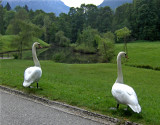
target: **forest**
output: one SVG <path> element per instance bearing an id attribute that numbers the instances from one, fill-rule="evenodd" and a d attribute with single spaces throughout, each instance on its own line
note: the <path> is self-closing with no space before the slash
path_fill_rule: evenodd
<path id="1" fill-rule="evenodd" d="M 4 7 L 0 4 L 0 36 L 7 35 L 16 35 L 15 40 L 13 40 L 12 45 L 23 51 L 23 46 L 27 46 L 29 41 L 32 41 L 34 37 L 40 38 L 40 39 L 53 46 L 70 47 L 74 48 L 74 51 L 83 53 L 92 54 L 97 54 L 100 58 L 99 62 L 109 62 L 113 58 L 114 54 L 114 43 L 124 42 L 126 43 L 130 41 L 141 40 L 148 40 L 153 41 L 160 40 L 160 0 L 133 0 L 133 3 L 127 3 L 120 6 L 114 10 L 107 6 L 98 8 L 97 6 L 90 4 L 88 5 L 82 4 L 80 8 L 70 8 L 69 14 L 61 13 L 58 17 L 53 13 L 45 13 L 44 11 L 40 10 L 33 11 L 28 9 L 27 4 L 23 7 L 18 6 L 12 10 L 8 2 Z"/>

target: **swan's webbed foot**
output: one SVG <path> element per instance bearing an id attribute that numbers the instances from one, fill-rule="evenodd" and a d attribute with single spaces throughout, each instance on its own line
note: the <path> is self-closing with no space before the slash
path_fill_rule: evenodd
<path id="1" fill-rule="evenodd" d="M 117 107 L 112 107 L 108 109 L 112 110 L 118 110 L 119 106 L 119 104 L 117 104 Z"/>
<path id="2" fill-rule="evenodd" d="M 115 107 L 111 107 L 108 109 L 113 110 L 117 110 L 117 108 Z"/>
<path id="3" fill-rule="evenodd" d="M 28 88 L 35 88 L 33 86 L 29 86 Z"/>
<path id="4" fill-rule="evenodd" d="M 126 111 L 128 110 L 128 105 L 126 108 L 123 109 Z"/>

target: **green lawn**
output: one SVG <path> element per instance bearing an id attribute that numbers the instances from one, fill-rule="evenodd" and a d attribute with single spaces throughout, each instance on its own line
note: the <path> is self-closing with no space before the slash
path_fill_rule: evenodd
<path id="1" fill-rule="evenodd" d="M 24 71 L 28 66 L 32 66 L 34 62 L 27 60 L 0 60 L 1 67 L 0 70 L 0 84 L 12 87 L 16 89 L 22 90 L 28 93 L 31 93 L 48 98 L 52 100 L 55 100 L 78 106 L 85 109 L 112 116 L 119 118 L 149 125 L 153 124 L 155 125 L 159 125 L 160 121 L 159 117 L 160 115 L 160 100 L 159 96 L 160 92 L 160 85 L 159 87 L 160 79 L 160 71 L 156 71 L 147 69 L 142 69 L 123 65 L 124 82 L 134 88 L 136 92 L 139 99 L 139 102 L 142 108 L 142 112 L 140 114 L 134 113 L 130 108 L 128 112 L 123 110 L 126 106 L 120 105 L 120 109 L 116 111 L 111 110 L 108 108 L 116 106 L 116 102 L 111 94 L 111 88 L 116 79 L 117 75 L 117 68 L 116 64 L 69 64 L 55 63 L 51 61 L 40 61 L 42 68 L 43 72 L 42 77 L 38 85 L 44 90 L 31 89 L 27 88 L 23 88 L 22 84 L 23 82 L 23 75 Z M 129 55 L 131 59 L 132 57 L 131 49 Z"/>
<path id="2" fill-rule="evenodd" d="M 0 52 L 4 52 L 8 51 L 17 50 L 17 48 L 13 48 L 12 49 L 11 44 L 13 41 L 17 36 L 15 35 L 0 35 L 0 45 L 3 45 L 1 46 L 0 47 Z M 36 41 L 40 43 L 41 43 L 42 46 L 50 46 L 48 44 L 41 40 L 37 38 L 34 38 L 33 41 L 36 42 Z M 31 49 L 33 42 L 30 42 L 29 45 L 30 46 L 24 49 Z"/>
<path id="3" fill-rule="evenodd" d="M 141 41 L 136 41 L 138 42 L 129 43 L 128 46 L 128 53 L 129 59 L 127 63 L 128 65 L 143 66 L 155 68 L 160 68 L 160 41 L 153 42 Z M 123 44 L 116 44 L 115 48 L 116 52 L 116 56 L 118 52 L 123 50 Z M 114 61 L 116 60 L 115 58 Z"/>

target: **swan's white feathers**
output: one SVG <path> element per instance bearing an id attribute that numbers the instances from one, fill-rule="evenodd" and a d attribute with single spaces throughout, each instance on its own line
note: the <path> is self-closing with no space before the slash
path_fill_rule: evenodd
<path id="1" fill-rule="evenodd" d="M 133 111 L 138 113 L 141 112 L 141 108 L 138 102 L 138 99 L 136 94 L 132 87 L 131 87 L 127 85 L 123 84 L 123 76 L 121 66 L 121 57 L 127 54 L 123 52 L 120 52 L 117 57 L 117 61 L 118 73 L 118 77 L 116 81 L 112 87 L 112 90 L 111 91 L 113 96 L 117 101 L 118 104 L 124 104 L 129 106 Z"/>
<path id="2" fill-rule="evenodd" d="M 117 101 L 118 103 L 127 105 L 135 112 L 139 113 L 141 111 L 141 107 L 139 106 L 137 96 L 135 92 L 132 87 L 129 86 L 124 84 L 119 83 L 115 83 L 112 88 L 112 94 Z"/>
<path id="3" fill-rule="evenodd" d="M 113 95 L 119 103 L 125 104 L 129 104 L 138 103 L 136 94 L 134 90 L 130 86 L 123 84 L 119 83 L 115 83 L 112 88 L 112 93 Z"/>
<path id="4" fill-rule="evenodd" d="M 36 46 L 37 46 L 41 45 L 37 42 L 35 42 L 32 47 L 32 53 L 33 59 L 35 66 L 27 68 L 24 73 L 24 79 L 23 86 L 25 87 L 29 87 L 32 83 L 37 82 L 38 82 L 42 74 L 42 72 L 41 67 L 36 54 Z M 37 87 L 38 89 L 38 85 L 37 83 Z"/>
<path id="5" fill-rule="evenodd" d="M 30 86 L 32 83 L 37 82 L 38 82 L 42 74 L 42 71 L 40 67 L 33 66 L 35 67 L 30 67 L 25 70 L 24 75 L 24 79 L 23 86 L 26 87 Z"/>

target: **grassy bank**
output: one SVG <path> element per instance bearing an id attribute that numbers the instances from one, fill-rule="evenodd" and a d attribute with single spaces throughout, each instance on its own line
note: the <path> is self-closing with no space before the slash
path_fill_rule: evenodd
<path id="1" fill-rule="evenodd" d="M 11 44 L 13 41 L 17 36 L 15 35 L 0 35 L 0 46 L 1 44 L 0 48 L 0 52 L 13 51 L 18 49 L 16 48 L 11 47 Z M 48 44 L 41 40 L 37 38 L 35 38 L 32 40 L 34 41 L 32 42 L 28 41 L 30 42 L 28 47 L 23 48 L 26 49 L 31 49 L 33 43 L 33 42 L 38 41 L 37 42 L 41 43 L 42 46 L 50 46 Z"/>
<path id="2" fill-rule="evenodd" d="M 136 41 L 138 42 L 128 43 L 128 54 L 129 58 L 127 63 L 126 64 L 134 66 L 148 67 L 153 68 L 153 69 L 158 68 L 160 69 L 160 41 L 151 42 L 143 41 Z M 123 50 L 123 44 L 116 44 L 115 49 L 116 56 L 119 51 Z M 116 59 L 113 60 L 116 61 Z"/>
<path id="3" fill-rule="evenodd" d="M 34 94 L 48 98 L 52 100 L 56 100 L 81 107 L 89 110 L 123 119 L 150 125 L 153 124 L 155 125 L 160 123 L 159 117 L 160 115 L 160 97 L 159 99 L 160 88 L 159 84 L 160 82 L 159 75 L 160 77 L 160 72 L 151 70 L 144 69 L 140 69 L 123 65 L 124 82 L 134 88 L 136 92 L 139 99 L 139 102 L 142 108 L 142 112 L 139 114 L 134 113 L 130 108 L 128 112 L 123 110 L 126 106 L 120 105 L 120 109 L 117 111 L 113 111 L 108 108 L 116 106 L 116 102 L 113 98 L 111 94 L 111 88 L 117 77 L 117 73 L 116 64 L 69 64 L 55 63 L 51 61 L 41 61 L 43 73 L 42 77 L 38 85 L 44 90 L 31 89 L 27 88 L 23 88 L 22 84 L 23 80 L 23 74 L 26 67 L 34 65 L 32 61 L 24 60 L 1 60 L 0 79 L 0 84 L 8 86 L 25 91 L 25 92 Z"/>

